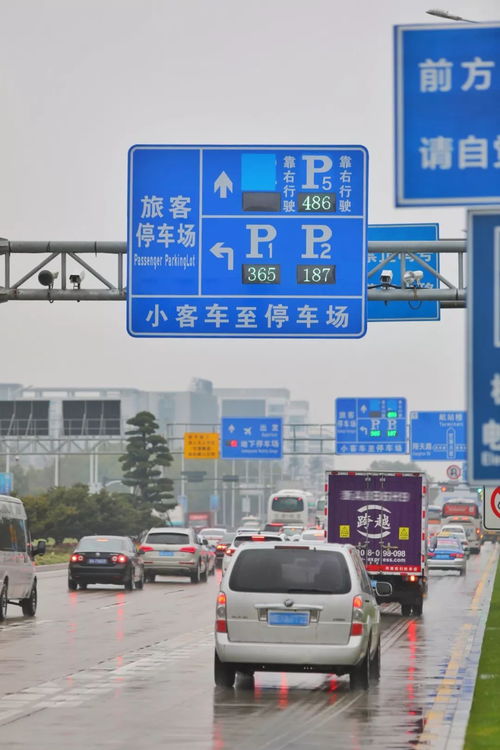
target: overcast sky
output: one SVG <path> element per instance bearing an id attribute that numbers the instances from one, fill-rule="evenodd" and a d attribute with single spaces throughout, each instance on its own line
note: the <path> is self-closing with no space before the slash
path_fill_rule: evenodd
<path id="1" fill-rule="evenodd" d="M 392 25 L 430 22 L 429 2 L 309 0 L 178 0 L 0 0 L 3 30 L 0 51 L 1 132 L 0 147 L 0 235 L 13 240 L 126 240 L 127 149 L 134 143 L 363 144 L 370 153 L 369 223 L 439 222 L 441 238 L 464 238 L 465 208 L 395 209 L 393 166 L 393 84 Z M 131 339 L 126 332 L 124 303 L 74 303 L 10 302 L 0 306 L 1 381 L 48 386 L 118 386 L 157 390 L 186 389 L 192 376 L 211 379 L 219 387 L 288 387 L 295 399 L 309 399 L 314 421 L 331 423 L 335 396 L 407 396 L 410 410 L 465 409 L 464 310 L 443 310 L 441 322 L 369 324 L 367 335 L 361 340 L 311 341 Z M 492 0 L 453 3 L 450 12 L 479 20 L 495 20 L 499 3 Z"/>

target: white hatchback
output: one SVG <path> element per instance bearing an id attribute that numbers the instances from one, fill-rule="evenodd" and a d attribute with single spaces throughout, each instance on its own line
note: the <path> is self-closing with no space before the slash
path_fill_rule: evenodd
<path id="1" fill-rule="evenodd" d="M 390 595 L 393 586 L 386 582 L 379 582 L 374 590 L 356 548 L 350 545 L 328 544 L 299 544 L 264 542 L 242 546 L 237 550 L 222 581 L 216 609 L 214 677 L 217 686 L 233 687 L 237 671 L 252 676 L 256 670 L 349 674 L 351 687 L 368 688 L 371 676 L 377 680 L 380 674 L 380 612 L 376 598 Z"/>

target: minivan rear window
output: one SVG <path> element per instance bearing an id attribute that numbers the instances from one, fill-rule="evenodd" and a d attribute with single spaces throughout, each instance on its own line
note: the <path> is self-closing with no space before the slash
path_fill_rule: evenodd
<path id="1" fill-rule="evenodd" d="M 350 574 L 344 556 L 339 552 L 330 550 L 325 551 L 296 548 L 259 549 L 257 544 L 256 547 L 241 551 L 234 563 L 229 582 L 230 589 L 243 592 L 276 593 L 310 593 L 343 594 L 348 593 L 351 588 Z"/>
<path id="2" fill-rule="evenodd" d="M 152 533 L 148 534 L 146 541 L 152 544 L 173 545 L 177 545 L 188 544 L 190 540 L 188 534 L 180 533 L 163 533 L 160 532 L 156 533 Z"/>

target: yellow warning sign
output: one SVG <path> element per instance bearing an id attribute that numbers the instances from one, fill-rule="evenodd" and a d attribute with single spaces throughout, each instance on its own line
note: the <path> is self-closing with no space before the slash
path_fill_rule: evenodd
<path id="1" fill-rule="evenodd" d="M 219 458 L 219 434 L 206 432 L 190 432 L 184 434 L 184 458 L 189 459 L 215 459 Z"/>
<path id="2" fill-rule="evenodd" d="M 349 538 L 350 536 L 350 525 L 340 525 L 339 528 L 339 537 L 342 538 Z"/>
<path id="3" fill-rule="evenodd" d="M 409 527 L 399 527 L 399 539 L 402 540 L 409 540 L 410 531 Z"/>

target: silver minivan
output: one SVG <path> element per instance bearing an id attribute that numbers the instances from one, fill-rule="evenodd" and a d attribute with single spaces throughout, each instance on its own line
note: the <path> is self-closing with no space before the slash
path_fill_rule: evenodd
<path id="1" fill-rule="evenodd" d="M 217 686 L 232 688 L 237 672 L 252 676 L 255 671 L 280 671 L 349 674 L 351 687 L 369 688 L 370 678 L 378 679 L 380 674 L 380 613 L 375 594 L 381 597 L 391 595 L 391 584 L 380 582 L 374 590 L 356 548 L 350 545 L 263 542 L 257 545 L 245 545 L 237 550 L 222 581 L 216 609 L 214 678 Z"/>
<path id="2" fill-rule="evenodd" d="M 0 621 L 5 621 L 8 604 L 13 604 L 21 607 L 23 614 L 27 616 L 35 616 L 37 604 L 37 583 L 33 561 L 34 555 L 45 553 L 45 542 L 39 542 L 37 548 L 33 549 L 30 538 L 25 509 L 22 502 L 18 499 L 10 496 L 0 495 Z"/>

